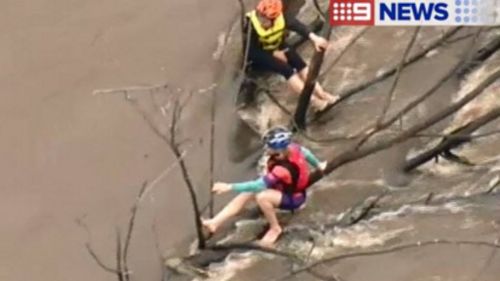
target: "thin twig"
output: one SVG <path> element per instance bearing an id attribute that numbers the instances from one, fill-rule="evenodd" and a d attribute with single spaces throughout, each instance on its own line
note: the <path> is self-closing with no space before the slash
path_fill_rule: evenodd
<path id="1" fill-rule="evenodd" d="M 397 67 L 397 68 L 394 80 L 384 102 L 383 108 L 381 113 L 375 122 L 372 130 L 369 130 L 367 134 L 357 143 L 356 148 L 358 148 L 362 145 L 374 134 L 379 130 L 379 127 L 382 123 L 391 104 L 395 94 L 395 90 L 399 81 L 401 74 L 408 56 L 414 44 L 418 34 L 420 30 L 420 26 L 415 29 L 415 30 L 410 40 Z"/>
<path id="2" fill-rule="evenodd" d="M 331 64 L 324 68 L 324 70 L 319 74 L 318 79 L 318 80 L 322 80 L 327 73 L 329 73 L 332 68 L 338 63 L 345 53 L 347 53 L 348 49 L 356 43 L 371 27 L 365 27 L 344 47 L 338 55 L 332 62 Z"/>
<path id="3" fill-rule="evenodd" d="M 215 123 L 216 107 L 217 91 L 213 91 L 211 109 L 210 141 L 209 166 L 209 174 L 210 172 L 209 181 L 209 215 L 211 219 L 214 215 L 214 196 L 211 190 L 212 186 L 214 183 L 214 176 L 215 154 Z"/>
<path id="4" fill-rule="evenodd" d="M 121 281 L 128 280 L 128 274 L 124 275 L 123 273 L 122 258 L 123 260 L 122 252 L 122 248 L 121 235 L 120 231 L 118 227 L 116 227 L 115 231 L 116 237 L 115 235 L 116 245 L 116 260 L 118 272 L 118 280 Z"/>
<path id="5" fill-rule="evenodd" d="M 136 91 L 147 91 L 149 92 L 168 88 L 168 84 L 167 83 L 163 83 L 161 84 L 154 85 L 148 86 L 133 86 L 121 88 L 120 88 L 98 89 L 93 91 L 91 95 L 109 94 L 122 93 L 126 93 Z"/>
<path id="6" fill-rule="evenodd" d="M 118 275 L 119 271 L 118 270 L 107 265 L 101 260 L 97 254 L 93 249 L 91 243 L 91 234 L 89 229 L 87 225 L 83 220 L 82 218 L 77 218 L 75 221 L 77 225 L 84 229 L 87 235 L 87 241 L 85 242 L 85 246 L 89 254 L 94 260 L 98 265 L 100 267 L 107 272 L 112 273 Z"/>
<path id="7" fill-rule="evenodd" d="M 137 197 L 136 201 L 131 210 L 131 215 L 129 219 L 129 222 L 126 237 L 123 248 L 123 267 L 125 272 L 129 272 L 128 265 L 128 252 L 133 231 L 134 230 L 135 220 L 140 201 L 144 194 L 148 185 L 146 180 L 146 182 L 144 182 L 141 188 Z M 127 280 L 129 279 L 127 274 Z"/>
<path id="8" fill-rule="evenodd" d="M 426 100 L 431 96 L 436 93 L 439 88 L 447 81 L 452 78 L 461 67 L 468 62 L 472 55 L 474 47 L 481 32 L 479 28 L 475 35 L 474 39 L 462 58 L 456 65 L 452 68 L 426 92 L 417 98 L 410 102 L 386 121 L 382 122 L 375 129 L 368 127 L 363 129 L 358 133 L 353 136 L 358 137 L 366 134 L 370 134 L 372 135 L 391 126 L 393 124 L 398 120 L 402 120 L 403 116 L 407 114 L 417 106 Z M 371 130 L 375 130 L 372 133 Z"/>

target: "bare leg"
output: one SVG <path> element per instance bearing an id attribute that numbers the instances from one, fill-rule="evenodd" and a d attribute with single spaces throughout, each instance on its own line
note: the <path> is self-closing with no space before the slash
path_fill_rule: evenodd
<path id="1" fill-rule="evenodd" d="M 319 83 L 316 83 L 314 91 L 315 91 L 315 96 L 321 99 L 328 101 L 328 103 L 333 103 L 339 98 L 335 95 L 333 95 L 327 92 L 323 89 Z M 299 72 L 300 76 L 304 82 L 307 78 L 307 76 L 309 71 L 309 67 L 306 67 Z"/>
<path id="2" fill-rule="evenodd" d="M 282 197 L 282 193 L 276 190 L 269 189 L 261 192 L 256 195 L 256 199 L 257 203 L 264 214 L 266 218 L 270 225 L 269 229 L 262 239 L 260 241 L 261 245 L 269 247 L 273 245 L 279 237 L 282 232 L 282 229 L 277 218 L 275 210 L 280 204 Z"/>
<path id="3" fill-rule="evenodd" d="M 294 74 L 288 79 L 288 83 L 290 87 L 295 93 L 299 94 L 301 93 L 303 88 L 304 88 L 304 82 L 300 77 L 298 74 Z M 316 95 L 312 95 L 314 96 L 311 96 L 311 102 L 312 106 L 319 110 L 321 110 L 325 108 L 328 104 L 326 101 L 319 99 Z"/>
<path id="4" fill-rule="evenodd" d="M 256 198 L 254 193 L 245 192 L 247 193 L 242 193 L 238 195 L 227 204 L 216 216 L 211 219 L 202 221 L 203 225 L 212 233 L 216 232 L 219 227 L 226 221 L 232 217 L 238 214 L 245 206 L 249 202 Z"/>

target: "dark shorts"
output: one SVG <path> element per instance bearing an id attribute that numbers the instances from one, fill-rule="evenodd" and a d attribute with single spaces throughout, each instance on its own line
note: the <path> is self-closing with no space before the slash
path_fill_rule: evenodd
<path id="1" fill-rule="evenodd" d="M 297 72 L 299 72 L 304 69 L 307 65 L 294 48 L 289 48 L 285 53 L 288 63 L 286 63 L 276 58 L 272 54 L 272 52 L 260 50 L 249 53 L 249 59 L 251 63 L 251 68 L 258 71 L 269 71 L 280 74 L 286 78 L 287 80 L 293 75 Z"/>
<path id="2" fill-rule="evenodd" d="M 283 193 L 281 201 L 279 208 L 285 210 L 294 210 L 300 207 L 306 200 L 306 194 L 304 193 L 296 193 L 292 195 L 290 194 Z"/>

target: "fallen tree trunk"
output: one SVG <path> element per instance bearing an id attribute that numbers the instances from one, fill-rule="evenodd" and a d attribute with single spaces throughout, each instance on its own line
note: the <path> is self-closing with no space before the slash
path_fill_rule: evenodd
<path id="1" fill-rule="evenodd" d="M 471 137 L 470 135 L 479 128 L 500 117 L 500 107 L 491 111 L 487 114 L 460 128 L 451 133 L 449 137 L 444 138 L 438 145 L 408 160 L 405 164 L 403 168 L 404 172 L 408 172 L 427 162 L 431 160 L 442 153 L 454 148 L 466 142 L 470 141 Z"/>

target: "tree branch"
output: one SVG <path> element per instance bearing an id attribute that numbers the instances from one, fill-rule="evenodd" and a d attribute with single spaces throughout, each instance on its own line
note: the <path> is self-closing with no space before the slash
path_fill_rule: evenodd
<path id="1" fill-rule="evenodd" d="M 372 256 L 380 255 L 404 250 L 413 248 L 426 247 L 439 244 L 459 246 L 464 245 L 479 246 L 493 248 L 500 248 L 499 240 L 494 241 L 493 243 L 485 241 L 467 241 L 461 240 L 457 241 L 442 239 L 436 239 L 429 241 L 423 241 L 395 246 L 389 248 L 377 250 L 360 252 L 356 252 L 352 253 L 344 254 L 321 260 L 306 266 L 300 269 L 291 272 L 281 277 L 274 279 L 274 281 L 285 280 L 289 279 L 290 277 L 299 273 L 307 271 L 321 264 L 329 263 L 337 261 L 359 257 Z"/>
<path id="2" fill-rule="evenodd" d="M 494 71 L 486 78 L 460 100 L 447 108 L 434 114 L 424 121 L 413 126 L 407 130 L 391 138 L 387 138 L 366 147 L 358 149 L 360 150 L 352 149 L 348 150 L 336 156 L 333 160 L 329 161 L 324 172 L 326 174 L 347 163 L 352 162 L 371 154 L 388 148 L 395 144 L 400 143 L 420 132 L 428 128 L 437 122 L 445 118 L 458 110 L 463 106 L 481 94 L 485 88 L 500 78 L 500 67 Z M 311 174 L 309 184 L 312 185 L 322 177 L 321 173 L 317 171 Z"/>
<path id="3" fill-rule="evenodd" d="M 408 160 L 405 164 L 403 168 L 404 172 L 408 172 L 427 162 L 443 152 L 448 151 L 466 142 L 470 141 L 470 135 L 476 130 L 494 120 L 500 117 L 500 107 L 492 110 L 488 113 L 466 125 L 459 128 L 450 134 L 450 138 L 445 137 L 439 144 L 432 148 Z M 458 137 L 457 135 L 461 135 L 463 137 Z"/>
<path id="4" fill-rule="evenodd" d="M 306 126 L 306 116 L 307 110 L 309 106 L 311 97 L 312 96 L 317 82 L 317 78 L 324 58 L 325 50 L 315 51 L 315 52 L 312 58 L 307 76 L 305 83 L 299 98 L 298 104 L 295 112 L 294 119 L 298 129 L 304 130 Z M 331 25 L 327 25 L 326 29 L 323 35 L 327 41 L 329 38 L 331 33 L 332 27 Z"/>
<path id="5" fill-rule="evenodd" d="M 317 120 L 332 108 L 351 96 L 369 87 L 374 84 L 379 82 L 387 78 L 396 73 L 396 66 L 383 72 L 375 77 L 371 80 L 363 82 L 346 90 L 340 94 L 340 99 L 335 103 L 329 106 L 324 110 L 316 115 L 313 121 Z M 458 32 L 462 27 L 460 26 L 458 27 L 451 28 L 440 37 L 431 43 L 425 48 L 418 53 L 415 54 L 406 61 L 404 65 L 405 67 L 415 62 L 424 57 L 429 51 L 438 47 L 446 40 Z"/>
<path id="6" fill-rule="evenodd" d="M 383 108 L 381 113 L 375 122 L 372 129 L 357 143 L 356 147 L 358 148 L 362 145 L 372 136 L 378 131 L 392 102 L 395 92 L 396 87 L 399 81 L 399 79 L 410 51 L 414 44 L 418 34 L 420 30 L 420 26 L 415 29 L 415 30 L 403 54 L 402 58 L 397 67 L 395 78 L 388 93 L 384 102 Z"/>

